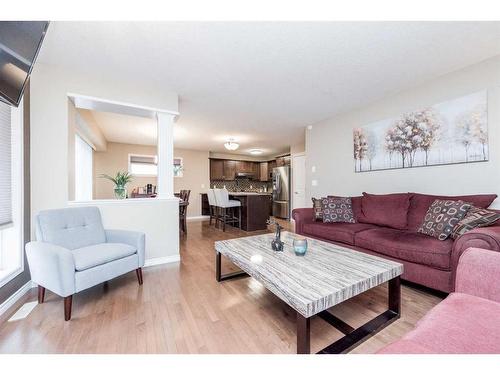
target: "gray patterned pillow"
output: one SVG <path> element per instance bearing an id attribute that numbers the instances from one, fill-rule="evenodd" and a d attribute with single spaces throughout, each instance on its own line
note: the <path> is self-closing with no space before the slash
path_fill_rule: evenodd
<path id="1" fill-rule="evenodd" d="M 342 222 L 349 223 L 356 223 L 353 212 L 352 207 L 352 202 L 350 197 L 340 197 L 328 196 L 330 197 L 322 198 L 321 200 L 323 215 L 323 222 L 328 223 Z"/>
<path id="2" fill-rule="evenodd" d="M 436 199 L 429 208 L 424 218 L 424 221 L 418 230 L 418 232 L 437 238 L 440 240 L 446 240 L 451 234 L 454 228 L 465 216 L 472 206 L 472 205 L 463 201 L 443 200 Z"/>
<path id="3" fill-rule="evenodd" d="M 313 221 L 323 221 L 323 212 L 321 200 L 322 199 L 312 198 L 313 206 Z"/>
<path id="4" fill-rule="evenodd" d="M 468 211 L 466 215 L 454 228 L 452 232 L 451 237 L 454 239 L 458 238 L 461 235 L 475 228 L 489 226 L 493 224 L 500 219 L 500 213 L 495 212 L 473 206 L 469 211 Z"/>

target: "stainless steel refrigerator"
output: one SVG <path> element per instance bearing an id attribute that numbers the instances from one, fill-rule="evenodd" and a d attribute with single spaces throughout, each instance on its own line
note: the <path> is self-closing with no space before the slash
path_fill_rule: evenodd
<path id="1" fill-rule="evenodd" d="M 272 176 L 273 190 L 273 216 L 279 218 L 290 219 L 290 166 L 284 166 L 280 167 L 273 168 Z"/>

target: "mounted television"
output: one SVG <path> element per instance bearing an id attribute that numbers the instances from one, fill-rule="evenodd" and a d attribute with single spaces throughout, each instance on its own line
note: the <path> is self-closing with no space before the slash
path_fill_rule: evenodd
<path id="1" fill-rule="evenodd" d="M 24 90 L 45 35 L 49 24 L 49 21 L 0 21 L 0 100 L 14 106 L 18 106 L 22 98 Z"/>

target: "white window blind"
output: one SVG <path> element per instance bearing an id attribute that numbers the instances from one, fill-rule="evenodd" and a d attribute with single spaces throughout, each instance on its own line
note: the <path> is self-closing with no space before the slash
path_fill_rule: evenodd
<path id="1" fill-rule="evenodd" d="M 84 140 L 80 136 L 76 135 L 75 138 L 75 200 L 80 201 L 85 201 L 92 200 L 93 174 L 93 148 Z"/>
<path id="2" fill-rule="evenodd" d="M 129 172 L 134 175 L 139 176 L 157 176 L 157 159 L 156 155 L 137 155 L 129 154 Z"/>
<path id="3" fill-rule="evenodd" d="M 12 215 L 11 166 L 11 148 L 12 144 L 11 131 L 11 108 L 7 104 L 0 102 L 0 227 L 12 223 Z"/>

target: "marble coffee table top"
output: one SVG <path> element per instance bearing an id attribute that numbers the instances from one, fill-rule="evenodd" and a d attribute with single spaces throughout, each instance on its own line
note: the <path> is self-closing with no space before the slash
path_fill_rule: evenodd
<path id="1" fill-rule="evenodd" d="M 296 256 L 293 250 L 293 238 L 305 238 L 289 232 L 282 232 L 281 239 L 285 244 L 283 252 L 275 252 L 270 248 L 274 234 L 259 235 L 215 242 L 215 249 L 251 276 L 263 284 L 269 290 L 305 317 L 309 317 L 402 274 L 404 265 L 395 262 L 322 241 L 308 238 L 308 249 L 305 256 Z"/>

